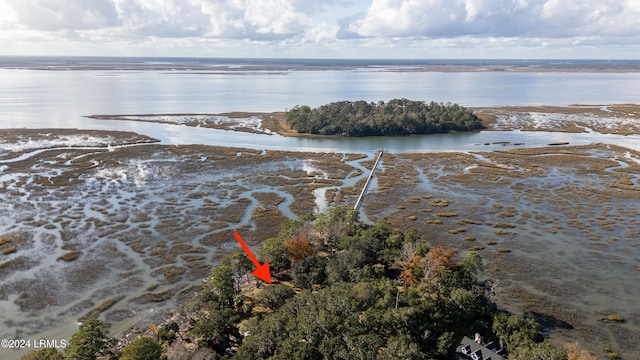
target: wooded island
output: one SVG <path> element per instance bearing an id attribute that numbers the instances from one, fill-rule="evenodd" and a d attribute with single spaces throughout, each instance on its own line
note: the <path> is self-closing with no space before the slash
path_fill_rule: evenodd
<path id="1" fill-rule="evenodd" d="M 378 136 L 424 134 L 442 133 L 452 131 L 472 131 L 484 128 L 478 117 L 469 109 L 454 103 L 444 103 L 416 101 L 405 99 L 393 99 L 386 103 L 382 101 L 376 103 L 363 101 L 349 101 L 333 102 L 313 109 L 305 105 L 296 106 L 285 113 L 285 120 L 290 127 L 300 133 L 306 133 L 322 135 L 337 135 L 358 137 L 365 136 Z"/>

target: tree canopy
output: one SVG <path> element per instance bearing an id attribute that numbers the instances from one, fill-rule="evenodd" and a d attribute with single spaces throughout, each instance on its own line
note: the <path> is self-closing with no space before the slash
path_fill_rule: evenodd
<path id="1" fill-rule="evenodd" d="M 305 105 L 296 106 L 285 113 L 285 120 L 290 127 L 300 133 L 305 133 L 325 135 L 367 136 L 402 135 L 440 133 L 452 131 L 471 131 L 484 128 L 479 119 L 471 110 L 457 104 L 416 101 L 405 99 L 393 99 L 388 102 L 368 103 L 364 101 L 349 101 L 333 102 L 313 109 Z"/>
<path id="2" fill-rule="evenodd" d="M 69 346 L 65 350 L 65 359 L 70 360 L 91 360 L 96 359 L 100 356 L 108 353 L 114 342 L 109 336 L 109 332 L 110 324 L 102 321 L 96 318 L 90 318 L 81 324 L 78 331 L 72 336 L 69 342 Z"/>
<path id="3" fill-rule="evenodd" d="M 158 360 L 162 359 L 163 349 L 161 345 L 153 339 L 147 336 L 143 336 L 138 338 L 123 348 L 120 358 L 120 360 Z"/>

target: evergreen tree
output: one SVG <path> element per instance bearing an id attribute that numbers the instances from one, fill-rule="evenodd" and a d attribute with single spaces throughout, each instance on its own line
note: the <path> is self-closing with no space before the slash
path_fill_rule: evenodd
<path id="1" fill-rule="evenodd" d="M 122 360 L 159 360 L 162 358 L 163 350 L 162 346 L 152 338 L 144 336 L 146 337 L 139 337 L 123 348 L 122 353 L 119 359 Z"/>
<path id="2" fill-rule="evenodd" d="M 68 346 L 65 350 L 65 360 L 94 360 L 99 356 L 107 353 L 110 347 L 115 342 L 109 336 L 109 332 L 110 324 L 102 321 L 96 318 L 92 318 L 87 320 L 80 325 L 79 329 L 71 338 Z"/>
<path id="3" fill-rule="evenodd" d="M 44 349 L 36 350 L 22 357 L 22 360 L 64 360 L 64 356 L 61 352 L 54 348 L 46 348 Z"/>

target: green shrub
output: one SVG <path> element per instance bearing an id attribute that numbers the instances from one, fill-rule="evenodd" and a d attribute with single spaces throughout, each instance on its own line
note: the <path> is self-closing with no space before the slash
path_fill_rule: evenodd
<path id="1" fill-rule="evenodd" d="M 139 337 L 123 348 L 120 360 L 157 360 L 162 358 L 163 349 L 161 345 L 153 339 L 149 337 Z"/>

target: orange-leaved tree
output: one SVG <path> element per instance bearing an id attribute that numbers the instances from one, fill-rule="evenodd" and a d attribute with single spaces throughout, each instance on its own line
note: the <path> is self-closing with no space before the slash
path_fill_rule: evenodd
<path id="1" fill-rule="evenodd" d="M 437 246 L 429 251 L 425 257 L 424 266 L 425 264 L 425 276 L 428 278 L 433 274 L 436 269 L 443 268 L 449 270 L 453 269 L 456 265 L 454 258 L 456 254 L 457 256 L 457 251 L 453 249 L 446 249 L 440 246 Z"/>
<path id="2" fill-rule="evenodd" d="M 314 254 L 314 252 L 311 241 L 308 236 L 306 232 L 300 232 L 298 235 L 285 241 L 284 243 L 288 250 L 291 263 L 294 265 L 299 261 L 304 259 Z"/>

